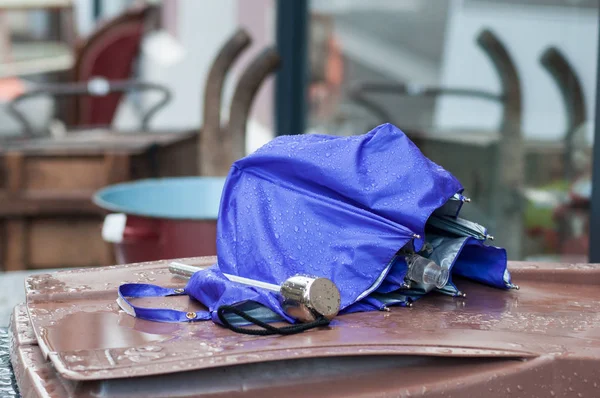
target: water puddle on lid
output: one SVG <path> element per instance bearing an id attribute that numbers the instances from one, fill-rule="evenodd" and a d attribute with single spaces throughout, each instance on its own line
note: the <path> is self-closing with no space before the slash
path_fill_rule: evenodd
<path id="1" fill-rule="evenodd" d="M 173 337 L 172 333 L 179 329 L 180 325 L 159 323 L 140 320 L 125 314 L 118 314 L 111 312 L 78 312 L 66 316 L 51 326 L 44 328 L 42 337 L 50 350 L 56 352 L 128 347 L 140 346 L 152 342 L 159 342 L 167 340 Z"/>

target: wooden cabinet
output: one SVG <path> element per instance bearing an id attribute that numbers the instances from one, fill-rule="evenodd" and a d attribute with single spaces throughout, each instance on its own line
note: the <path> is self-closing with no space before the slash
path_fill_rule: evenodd
<path id="1" fill-rule="evenodd" d="M 0 269 L 14 270 L 107 265 L 113 263 L 112 248 L 101 240 L 101 228 L 104 212 L 92 203 L 92 196 L 99 189 L 107 185 L 144 178 L 194 175 L 196 171 L 196 133 L 158 134 L 112 134 L 107 131 L 92 131 L 85 133 L 79 133 L 60 139 L 39 139 L 23 141 L 0 142 Z"/>

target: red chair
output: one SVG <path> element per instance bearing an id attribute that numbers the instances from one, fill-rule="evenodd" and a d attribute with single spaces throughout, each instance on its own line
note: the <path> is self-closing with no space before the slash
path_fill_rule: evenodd
<path id="1" fill-rule="evenodd" d="M 141 42 L 150 16 L 153 10 L 152 6 L 132 9 L 103 24 L 86 40 L 78 45 L 76 51 L 76 61 L 70 77 L 70 82 L 85 82 L 94 77 L 103 77 L 110 81 L 117 81 L 130 79 L 134 69 L 135 61 L 139 54 Z M 100 97 L 86 96 L 79 96 L 75 98 L 72 109 L 67 118 L 67 122 L 71 127 L 78 126 L 111 125 L 123 93 L 112 93 L 109 95 Z"/>

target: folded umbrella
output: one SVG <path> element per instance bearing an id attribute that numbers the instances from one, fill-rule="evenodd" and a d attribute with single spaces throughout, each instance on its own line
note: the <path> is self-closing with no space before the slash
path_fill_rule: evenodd
<path id="1" fill-rule="evenodd" d="M 339 288 L 341 313 L 359 310 L 379 309 L 377 297 L 404 287 L 396 284 L 410 271 L 399 251 L 419 252 L 425 243 L 426 225 L 432 214 L 451 200 L 463 203 L 461 184 L 453 175 L 424 156 L 402 131 L 390 124 L 384 124 L 361 136 L 338 137 L 315 134 L 278 137 L 252 154 L 234 163 L 227 178 L 222 195 L 217 230 L 217 265 L 193 275 L 184 291 L 207 306 L 212 316 L 198 316 L 190 320 L 212 318 L 217 324 L 223 321 L 213 313 L 222 306 L 245 305 L 249 302 L 258 303 L 289 322 L 295 322 L 282 309 L 274 293 L 247 286 L 240 286 L 226 278 L 223 274 L 239 276 L 279 286 L 293 275 L 306 275 L 329 279 Z M 122 295 L 124 299 L 133 292 L 130 286 Z M 453 204 L 449 213 L 457 213 L 460 207 Z M 377 291 L 386 282 L 390 291 Z"/>

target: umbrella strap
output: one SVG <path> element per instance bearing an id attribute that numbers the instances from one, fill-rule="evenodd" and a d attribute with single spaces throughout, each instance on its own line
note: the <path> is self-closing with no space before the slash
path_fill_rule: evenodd
<path id="1" fill-rule="evenodd" d="M 276 327 L 271 325 L 251 316 L 245 312 L 234 306 L 230 305 L 223 305 L 218 308 L 217 313 L 219 319 L 224 326 L 237 333 L 262 336 L 273 335 L 290 335 L 300 333 L 310 329 L 329 325 L 330 321 L 322 316 L 311 322 L 288 326 L 280 327 Z M 232 325 L 227 319 L 226 314 L 228 313 L 232 313 L 255 325 L 263 329 L 245 328 Z"/>
<path id="2" fill-rule="evenodd" d="M 119 286 L 118 293 L 117 303 L 121 309 L 131 316 L 141 319 L 160 322 L 180 322 L 201 321 L 210 320 L 211 316 L 209 311 L 205 311 L 189 312 L 165 308 L 149 308 L 136 306 L 127 299 L 129 298 L 165 297 L 186 295 L 185 289 L 178 289 L 166 288 L 150 284 L 136 283 L 126 283 Z"/>

